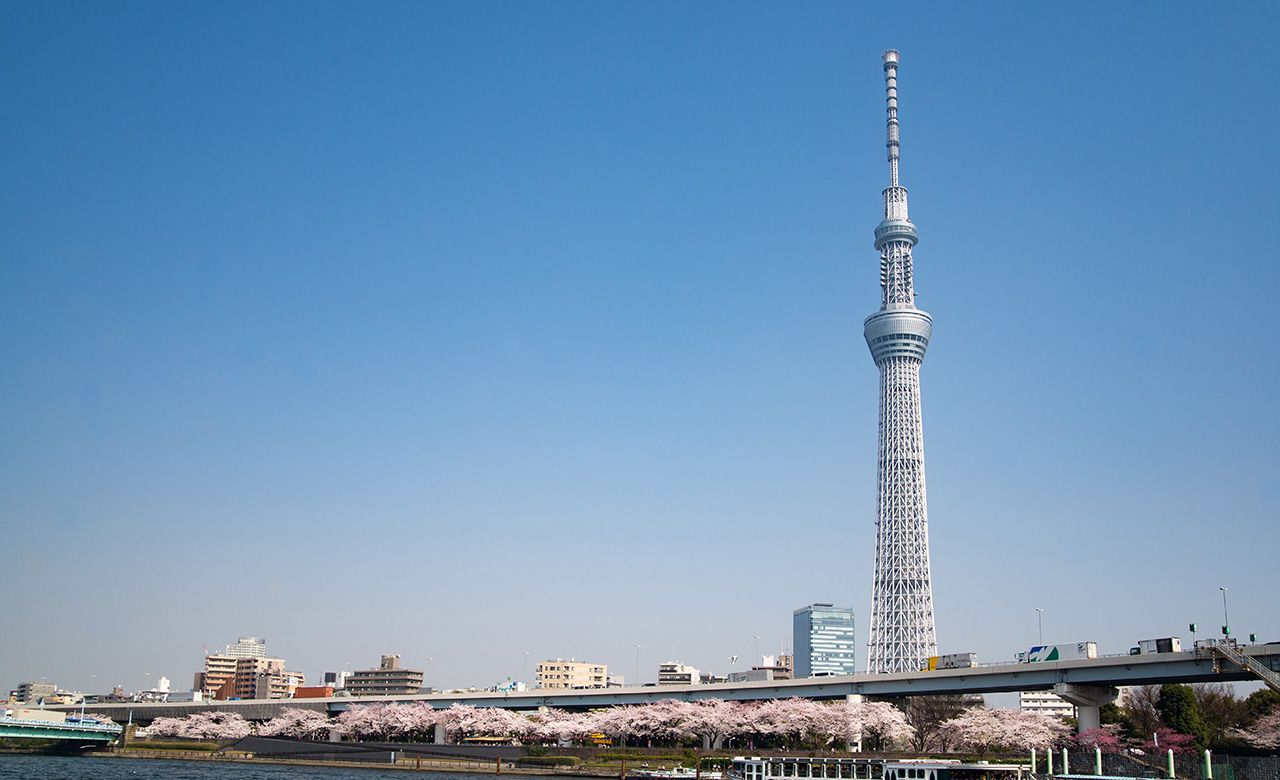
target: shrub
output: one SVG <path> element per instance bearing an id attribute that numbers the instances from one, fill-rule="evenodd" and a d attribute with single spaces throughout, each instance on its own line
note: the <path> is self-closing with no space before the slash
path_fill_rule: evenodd
<path id="1" fill-rule="evenodd" d="M 577 766 L 580 762 L 580 758 L 569 756 L 526 756 L 518 760 L 519 764 L 527 766 Z"/>

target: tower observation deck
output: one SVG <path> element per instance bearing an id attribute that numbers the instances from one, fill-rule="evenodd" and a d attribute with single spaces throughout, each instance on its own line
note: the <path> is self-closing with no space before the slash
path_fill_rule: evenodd
<path id="1" fill-rule="evenodd" d="M 869 673 L 915 672 L 937 648 L 931 590 L 919 371 L 932 334 L 931 316 L 915 307 L 911 250 L 918 242 L 917 230 L 908 215 L 907 190 L 898 184 L 899 130 L 897 111 L 897 75 L 899 53 L 892 49 L 883 53 L 887 98 L 887 144 L 891 186 L 884 190 L 884 217 L 875 231 L 874 246 L 880 254 L 881 307 L 864 321 L 864 336 L 880 375 L 876 538 L 868 663 Z"/>

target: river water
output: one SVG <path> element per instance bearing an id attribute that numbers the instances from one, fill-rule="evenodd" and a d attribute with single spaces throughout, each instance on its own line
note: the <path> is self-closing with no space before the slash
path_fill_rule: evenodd
<path id="1" fill-rule="evenodd" d="M 0 779 L 10 780 L 378 780 L 385 778 L 407 780 L 411 777 L 419 777 L 425 780 L 479 780 L 487 775 L 468 773 L 438 772 L 405 772 L 405 770 L 273 765 L 267 764 L 79 756 L 9 755 L 0 754 Z"/>

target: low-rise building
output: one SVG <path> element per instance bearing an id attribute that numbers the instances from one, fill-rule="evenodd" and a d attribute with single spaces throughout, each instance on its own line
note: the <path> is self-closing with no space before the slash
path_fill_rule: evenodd
<path id="1" fill-rule="evenodd" d="M 1064 718 L 1076 717 L 1075 706 L 1050 691 L 1025 691 L 1019 693 L 1019 710 L 1032 712 Z"/>
<path id="2" fill-rule="evenodd" d="M 52 697 L 57 691 L 56 685 L 51 683 L 21 682 L 12 696 L 13 701 L 20 703 L 37 703 L 45 697 Z"/>
<path id="3" fill-rule="evenodd" d="M 557 658 L 539 663 L 536 668 L 536 678 L 538 687 L 544 689 L 603 688 L 608 686 L 607 666 Z"/>
<path id="4" fill-rule="evenodd" d="M 751 671 L 768 671 L 772 673 L 769 679 L 779 680 L 792 679 L 794 675 L 793 656 L 788 654 L 781 654 L 776 656 L 770 655 L 762 655 L 760 666 L 753 666 Z"/>
<path id="5" fill-rule="evenodd" d="M 675 661 L 660 664 L 658 668 L 658 676 L 657 681 L 658 685 L 690 685 L 699 684 L 701 680 L 700 672 L 695 668 Z"/>
<path id="6" fill-rule="evenodd" d="M 352 696 L 384 696 L 417 694 L 422 690 L 424 674 L 421 670 L 402 669 L 399 665 L 399 655 L 383 655 L 378 669 L 355 671 L 348 676 L 345 683 L 345 689 Z"/>

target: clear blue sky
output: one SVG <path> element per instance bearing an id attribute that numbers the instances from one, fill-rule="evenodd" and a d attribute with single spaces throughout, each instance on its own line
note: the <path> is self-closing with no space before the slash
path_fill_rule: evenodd
<path id="1" fill-rule="evenodd" d="M 1280 604 L 1275 597 L 1280 485 L 1277 426 L 1280 157 L 1280 11 L 1274 3 L 927 4 L 923 3 L 98 3 L 8 2 L 0 29 L 0 566 L 5 582 L 0 688 L 43 678 L 70 689 L 139 688 L 163 674 L 185 689 L 210 650 L 252 634 L 314 681 L 324 669 L 368 668 L 390 650 L 441 686 L 494 684 L 547 657 L 576 656 L 634 678 L 638 643 L 642 678 L 669 659 L 720 672 L 790 641 L 791 610 L 817 600 L 853 606 L 864 641 L 874 539 L 877 378 L 860 327 L 878 305 L 878 258 L 871 245 L 886 178 L 881 50 L 901 50 L 902 176 L 922 240 L 915 253 L 918 304 L 935 317 L 935 336 L 921 374 L 939 648 L 1002 661 L 1037 640 L 1036 608 L 1043 608 L 1045 641 L 1097 640 L 1103 653 L 1122 653 L 1142 638 L 1218 631 L 1225 585 L 1235 632 L 1280 640 Z"/>

